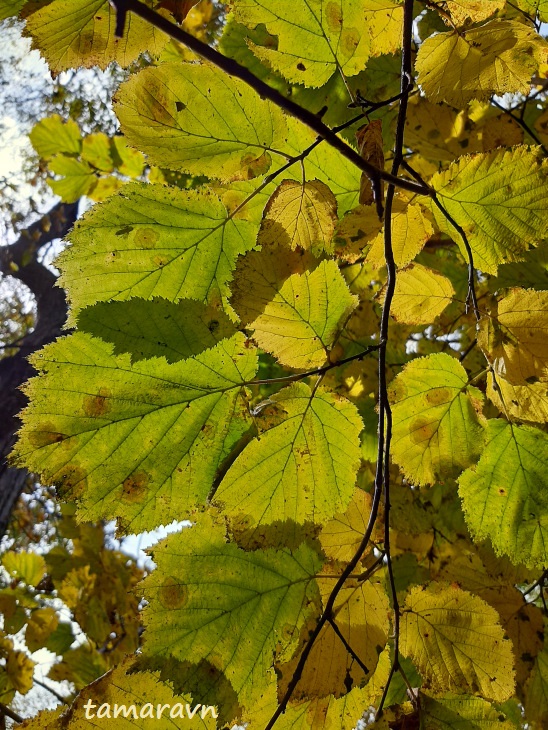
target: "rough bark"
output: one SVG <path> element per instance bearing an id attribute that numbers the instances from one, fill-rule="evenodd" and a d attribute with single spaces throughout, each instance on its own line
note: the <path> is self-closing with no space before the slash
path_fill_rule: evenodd
<path id="1" fill-rule="evenodd" d="M 66 235 L 77 218 L 78 203 L 70 204 L 59 203 L 38 221 L 25 230 L 13 244 L 0 248 L 0 271 L 2 275 L 14 277 L 24 283 L 35 297 L 37 312 L 35 328 L 19 341 L 16 354 L 0 359 L 0 537 L 5 533 L 13 508 L 26 484 L 29 477 L 28 471 L 8 466 L 7 458 L 13 446 L 19 426 L 18 414 L 25 405 L 27 399 L 19 387 L 36 372 L 27 361 L 28 356 L 60 335 L 67 313 L 67 304 L 64 291 L 56 286 L 56 276 L 38 260 L 38 252 L 45 245 Z"/>

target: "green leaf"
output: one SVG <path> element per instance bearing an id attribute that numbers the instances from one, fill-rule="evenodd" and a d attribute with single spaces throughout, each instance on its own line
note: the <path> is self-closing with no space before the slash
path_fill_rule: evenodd
<path id="1" fill-rule="evenodd" d="M 112 148 L 111 152 L 115 165 L 121 174 L 134 179 L 140 177 L 143 173 L 145 165 L 145 159 L 142 153 L 130 147 L 124 137 L 120 136 L 116 136 L 111 139 Z"/>
<path id="2" fill-rule="evenodd" d="M 274 156 L 285 160 L 288 154 L 287 129 L 283 114 L 274 104 L 261 98 L 244 82 L 222 74 L 219 70 L 204 64 L 166 63 L 156 67 L 149 67 L 132 77 L 120 87 L 116 97 L 116 112 L 129 143 L 146 153 L 151 163 L 197 175 L 205 175 L 223 180 L 246 180 L 267 172 Z"/>
<path id="3" fill-rule="evenodd" d="M 1 561 L 4 568 L 15 578 L 24 581 L 27 585 L 35 587 L 42 579 L 46 572 L 46 566 L 44 558 L 39 554 L 28 552 L 21 552 L 7 551 L 2 557 Z"/>
<path id="4" fill-rule="evenodd" d="M 402 621 L 401 650 L 404 655 L 410 657 L 430 688 L 437 693 L 446 692 L 478 692 L 485 698 L 501 702 L 509 698 L 514 690 L 514 677 L 512 651 L 512 644 L 504 635 L 497 612 L 479 597 L 460 589 L 432 583 L 428 587 L 418 586 L 409 591 L 403 610 Z"/>
<path id="5" fill-rule="evenodd" d="M 468 378 L 465 370 L 455 357 L 441 353 L 411 361 L 388 387 L 393 417 L 392 457 L 409 480 L 420 485 L 427 485 L 451 476 L 456 477 L 462 470 L 474 462 L 482 451 L 483 429 L 478 416 L 482 401 L 482 394 L 475 388 L 468 385 Z"/>
<path id="6" fill-rule="evenodd" d="M 548 499 L 546 485 L 546 463 L 548 459 L 548 438 L 545 432 L 526 426 L 517 426 L 502 420 L 494 419 L 488 422 L 486 443 L 477 466 L 466 471 L 459 479 L 459 489 L 468 526 L 477 541 L 489 538 L 498 554 L 506 554 L 516 563 L 542 567 L 548 562 Z"/>
<path id="7" fill-rule="evenodd" d="M 70 203 L 75 202 L 81 197 L 89 193 L 96 183 L 97 179 L 88 163 L 61 154 L 54 157 L 49 164 L 49 168 L 53 173 L 63 176 L 60 180 L 53 180 L 49 179 L 48 183 L 55 194 L 60 196 L 64 202 Z"/>
<path id="8" fill-rule="evenodd" d="M 532 28 L 522 22 L 496 19 L 466 31 L 461 30 L 435 34 L 422 43 L 418 52 L 415 67 L 418 73 L 418 82 L 428 99 L 435 103 L 443 101 L 460 108 L 472 99 L 487 100 L 494 94 L 501 95 L 508 92 L 528 94 L 530 90 L 531 78 L 541 63 L 546 62 L 548 53 L 548 43 Z"/>
<path id="9" fill-rule="evenodd" d="M 429 695 L 422 692 L 420 696 L 421 707 L 426 725 L 431 730 L 515 730 L 515 725 L 507 719 L 501 711 L 480 697 L 463 694 L 454 694 L 448 693 L 438 697 Z"/>
<path id="10" fill-rule="evenodd" d="M 70 119 L 64 121 L 58 114 L 45 118 L 35 124 L 29 135 L 30 140 L 35 150 L 41 158 L 47 159 L 61 153 L 69 155 L 78 155 L 82 148 L 82 140 L 78 124 L 74 121 Z"/>
<path id="11" fill-rule="evenodd" d="M 10 17 L 18 15 L 20 11 L 26 3 L 26 0 L 0 0 L 0 21 L 4 20 Z"/>
<path id="12" fill-rule="evenodd" d="M 344 511 L 352 497 L 360 460 L 359 434 L 363 426 L 355 405 L 335 394 L 319 390 L 313 396 L 309 387 L 303 383 L 297 383 L 283 390 L 269 400 L 281 414 L 282 422 L 272 427 L 248 444 L 225 476 L 215 495 L 215 499 L 227 512 L 242 515 L 251 524 L 268 524 L 280 520 L 325 522 L 335 514 Z"/>
<path id="13" fill-rule="evenodd" d="M 539 19 L 544 22 L 548 22 L 548 0 L 517 0 L 517 6 L 529 14 L 534 18 L 538 14 Z"/>
<path id="14" fill-rule="evenodd" d="M 194 356 L 211 347 L 224 338 L 234 335 L 234 326 L 224 312 L 194 300 L 182 300 L 176 303 L 157 298 L 151 300 L 133 299 L 123 302 L 102 302 L 81 311 L 78 317 L 78 328 L 114 345 L 114 354 L 131 353 L 132 362 L 163 355 L 169 363 Z"/>
<path id="15" fill-rule="evenodd" d="M 245 552 L 232 543 L 227 544 L 221 530 L 204 514 L 195 526 L 168 537 L 154 552 L 154 559 L 158 567 L 144 582 L 144 595 L 149 604 L 145 610 L 146 640 L 143 650 L 146 656 L 174 657 L 181 660 L 190 659 L 195 662 L 205 659 L 224 673 L 238 694 L 258 697 L 268 684 L 273 654 L 296 647 L 299 631 L 305 620 L 319 610 L 319 593 L 314 577 L 321 565 L 318 555 L 305 543 L 292 553 L 288 549 Z"/>
<path id="16" fill-rule="evenodd" d="M 243 220 L 229 217 L 224 206 L 215 195 L 206 191 L 186 191 L 160 185 L 134 183 L 124 186 L 123 191 L 88 212 L 76 225 L 69 237 L 72 246 L 59 257 L 58 264 L 63 273 L 61 280 L 68 290 L 73 310 L 111 299 L 124 300 L 134 297 L 146 298 L 163 297 L 173 301 L 188 298 L 219 304 L 228 293 L 227 283 L 231 278 L 236 258 L 254 246 L 258 226 Z"/>
<path id="17" fill-rule="evenodd" d="M 129 66 L 142 52 L 147 51 L 153 54 L 158 54 L 167 41 L 167 36 L 147 22 L 132 14 L 128 15 L 123 39 L 115 36 L 116 18 L 116 11 L 107 0 L 53 0 L 30 15 L 27 21 L 27 28 L 36 46 L 48 62 L 51 70 L 55 74 L 67 69 L 81 66 L 90 67 L 96 65 L 103 69 L 113 61 L 124 67 Z M 152 0 L 145 0 L 149 7 L 155 4 Z"/>
<path id="18" fill-rule="evenodd" d="M 474 257 L 475 266 L 486 273 L 496 274 L 499 264 L 522 260 L 527 250 L 545 237 L 548 226 L 548 210 L 545 203 L 548 193 L 548 166 L 538 149 L 520 146 L 512 149 L 500 149 L 489 153 L 463 157 L 451 164 L 448 169 L 433 176 L 430 182 L 444 207 L 462 227 L 467 235 Z M 460 236 L 437 207 L 431 204 L 438 227 L 456 242 L 465 257 L 466 253 Z"/>
<path id="19" fill-rule="evenodd" d="M 257 57 L 292 82 L 317 87 L 324 85 L 334 73 L 342 73 L 346 76 L 353 76 L 363 70 L 370 55 L 378 55 L 396 50 L 401 34 L 402 8 L 389 0 L 347 0 L 344 4 L 326 0 L 281 0 L 274 6 L 265 0 L 234 0 L 235 20 L 252 28 L 264 23 L 268 32 L 277 37 L 277 48 L 265 48 L 248 40 L 248 45 Z M 384 45 L 374 46 L 382 28 Z M 385 38 L 391 38 L 387 48 Z"/>
<path id="20" fill-rule="evenodd" d="M 56 483 L 65 499 L 78 499 L 80 519 L 93 520 L 118 517 L 127 530 L 137 532 L 168 522 L 176 515 L 181 519 L 193 505 L 205 500 L 218 468 L 247 428 L 250 420 L 243 397 L 242 384 L 253 377 L 257 367 L 255 351 L 246 346 L 245 336 L 238 334 L 193 358 L 173 364 L 160 357 L 131 364 L 129 355 L 112 356 L 112 346 L 83 333 L 77 333 L 48 346 L 34 357 L 34 366 L 44 374 L 30 382 L 28 389 L 32 404 L 23 415 L 24 423 L 16 453 L 31 468 L 42 475 L 43 483 Z"/>
<path id="21" fill-rule="evenodd" d="M 254 338 L 261 348 L 273 354 L 281 363 L 295 368 L 308 369 L 324 365 L 337 336 L 350 314 L 358 304 L 358 297 L 351 294 L 341 272 L 334 261 L 323 261 L 311 272 L 290 275 L 277 292 L 272 292 L 273 298 L 263 299 L 258 291 L 254 292 L 255 317 L 250 323 Z"/>

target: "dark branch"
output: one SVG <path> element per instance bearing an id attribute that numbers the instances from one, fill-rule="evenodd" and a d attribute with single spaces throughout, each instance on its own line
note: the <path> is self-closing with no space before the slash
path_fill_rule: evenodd
<path id="1" fill-rule="evenodd" d="M 13 468 L 7 465 L 7 457 L 13 447 L 19 423 L 17 415 L 26 404 L 26 399 L 19 387 L 36 373 L 26 359 L 35 351 L 59 336 L 66 318 L 67 306 L 64 291 L 56 286 L 56 276 L 38 260 L 38 252 L 45 245 L 67 234 L 77 217 L 78 204 L 60 204 L 50 210 L 48 214 L 25 230 L 13 244 L 0 248 L 0 274 L 18 279 L 29 287 L 36 300 L 37 316 L 34 330 L 19 340 L 17 354 L 0 359 L 0 391 L 2 398 L 0 417 L 0 536 L 4 534 L 14 505 L 26 485 L 28 477 L 26 470 Z"/>
<path id="2" fill-rule="evenodd" d="M 491 101 L 492 104 L 503 112 L 512 119 L 540 146 L 544 153 L 544 154 L 548 156 L 548 150 L 537 135 L 525 121 L 522 117 L 517 117 L 513 114 L 512 114 L 511 110 L 504 107 L 500 104 L 493 98 Z"/>
<path id="3" fill-rule="evenodd" d="M 262 98 L 267 98 L 290 115 L 298 119 L 368 175 L 373 185 L 383 180 L 396 186 L 418 194 L 429 195 L 431 190 L 427 185 L 421 184 L 405 179 L 401 179 L 383 170 L 378 169 L 365 160 L 330 128 L 314 113 L 302 107 L 261 80 L 234 60 L 223 55 L 210 46 L 204 43 L 160 15 L 137 0 L 111 0 L 118 12 L 130 11 L 149 22 L 177 41 L 183 44 L 202 57 L 214 64 L 226 73 L 243 81 L 256 91 Z"/>

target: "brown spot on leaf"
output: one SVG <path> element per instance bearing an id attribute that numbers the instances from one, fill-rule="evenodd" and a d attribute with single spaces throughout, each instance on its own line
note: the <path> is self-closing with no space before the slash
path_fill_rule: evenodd
<path id="1" fill-rule="evenodd" d="M 181 584 L 180 579 L 177 579 L 168 575 L 159 591 L 158 597 L 162 606 L 168 609 L 179 609 L 187 603 L 188 599 L 188 590 L 186 586 Z"/>
<path id="2" fill-rule="evenodd" d="M 145 495 L 147 486 L 150 480 L 150 476 L 145 471 L 138 471 L 128 476 L 124 481 L 122 485 L 122 493 L 121 497 L 124 502 L 129 503 L 138 503 L 142 502 Z"/>
<path id="3" fill-rule="evenodd" d="M 451 392 L 449 388 L 440 387 L 442 388 L 434 388 L 426 392 L 426 398 L 427 402 L 431 405 L 438 405 L 450 402 L 452 398 L 451 397 Z"/>
<path id="4" fill-rule="evenodd" d="M 60 497 L 65 498 L 63 497 L 77 498 L 82 496 L 86 489 L 87 483 L 87 472 L 81 467 L 75 464 L 65 466 L 55 477 L 55 481 L 58 486 L 58 493 Z"/>
<path id="5" fill-rule="evenodd" d="M 135 234 L 134 240 L 137 245 L 142 248 L 147 249 L 155 247 L 160 237 L 158 233 L 152 228 L 147 227 L 139 229 Z"/>
<path id="6" fill-rule="evenodd" d="M 437 421 L 432 422 L 423 416 L 420 416 L 412 421 L 410 427 L 410 438 L 413 443 L 418 444 L 431 439 L 437 431 L 438 425 Z"/>
<path id="7" fill-rule="evenodd" d="M 110 411 L 110 405 L 107 399 L 111 396 L 111 392 L 106 388 L 100 388 L 98 394 L 94 396 L 89 395 L 84 397 L 83 406 L 84 413 L 88 416 L 96 418 L 104 415 Z"/>
<path id="8" fill-rule="evenodd" d="M 335 33 L 339 31 L 343 23 L 343 19 L 342 12 L 340 4 L 333 2 L 328 2 L 326 9 L 326 17 L 327 25 L 330 30 Z"/>
<path id="9" fill-rule="evenodd" d="M 55 443 L 58 443 L 68 438 L 67 435 L 57 432 L 53 423 L 49 422 L 38 425 L 37 429 L 29 434 L 29 440 L 33 447 L 38 449 Z"/>

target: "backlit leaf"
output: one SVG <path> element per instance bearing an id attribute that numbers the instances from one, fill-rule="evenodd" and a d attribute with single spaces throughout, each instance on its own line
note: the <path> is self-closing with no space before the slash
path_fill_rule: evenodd
<path id="1" fill-rule="evenodd" d="M 444 171 L 435 175 L 430 182 L 444 207 L 461 226 L 467 235 L 474 257 L 475 266 L 485 272 L 496 274 L 498 265 L 503 263 L 522 260 L 529 247 L 538 244 L 545 235 L 548 225 L 548 214 L 545 202 L 548 191 L 548 167 L 536 151 L 523 146 L 508 150 L 500 150 L 461 158 Z M 454 240 L 465 256 L 465 251 L 460 236 L 437 207 L 431 205 L 438 227 Z"/>
<path id="2" fill-rule="evenodd" d="M 167 186 L 134 183 L 126 185 L 121 193 L 112 197 L 103 205 L 94 207 L 76 226 L 70 236 L 71 245 L 57 261 L 63 273 L 62 281 L 67 285 L 73 310 L 111 299 L 125 300 L 135 296 L 143 298 L 162 297 L 175 301 L 185 297 L 218 304 L 228 292 L 227 283 L 231 278 L 236 258 L 254 246 L 257 226 L 240 219 L 230 219 L 224 206 L 214 194 L 204 191 L 184 191 Z"/>
<path id="3" fill-rule="evenodd" d="M 361 489 L 356 488 L 351 501 L 343 514 L 338 514 L 325 524 L 319 537 L 322 548 L 327 556 L 335 560 L 350 561 L 354 555 L 363 538 L 371 513 L 371 495 Z"/>
<path id="4" fill-rule="evenodd" d="M 351 294 L 337 265 L 332 261 L 323 261 L 311 273 L 293 274 L 284 283 L 271 300 L 264 301 L 255 291 L 257 316 L 250 324 L 254 338 L 260 347 L 271 353 L 282 363 L 291 367 L 307 369 L 323 365 L 329 356 L 329 351 L 348 316 L 358 304 L 357 296 Z"/>
<path id="5" fill-rule="evenodd" d="M 79 127 L 77 123 L 71 119 L 65 121 L 58 115 L 52 115 L 41 120 L 34 126 L 29 135 L 30 140 L 32 145 L 40 157 L 47 159 L 61 153 L 78 155 L 82 147 L 82 140 Z"/>
<path id="6" fill-rule="evenodd" d="M 403 610 L 401 652 L 412 659 L 429 687 L 436 692 L 480 693 L 483 697 L 501 702 L 510 697 L 514 690 L 514 674 L 512 666 L 512 647 L 499 624 L 497 612 L 480 598 L 457 588 L 445 587 L 441 584 L 432 584 L 427 588 L 420 586 L 413 588 L 408 595 Z"/>
<path id="7" fill-rule="evenodd" d="M 433 270 L 415 263 L 398 274 L 395 292 L 392 304 L 391 313 L 396 321 L 412 324 L 430 324 L 450 304 L 455 293 L 452 285 L 449 279 Z"/>
<path id="8" fill-rule="evenodd" d="M 548 55 L 548 43 L 537 34 L 535 30 L 520 22 L 507 20 L 493 20 L 481 26 L 462 32 L 453 31 L 434 35 L 422 43 L 417 55 L 416 66 L 419 84 L 430 101 L 435 102 L 445 101 L 451 105 L 460 107 L 472 99 L 488 100 L 493 94 L 501 95 L 507 92 L 528 94 L 531 78 L 541 62 L 545 62 Z"/>
<path id="9" fill-rule="evenodd" d="M 36 586 L 42 579 L 46 572 L 46 565 L 43 556 L 35 553 L 27 552 L 20 552 L 8 551 L 2 555 L 1 561 L 3 566 L 13 578 L 24 581 L 28 586 Z"/>
<path id="10" fill-rule="evenodd" d="M 165 63 L 157 67 L 150 67 L 133 76 L 121 86 L 117 94 L 116 112 L 129 143 L 146 153 L 151 163 L 197 175 L 206 175 L 223 180 L 247 180 L 267 172 L 274 157 L 283 160 L 288 156 L 287 129 L 283 113 L 269 101 L 263 100 L 242 81 L 222 74 L 211 66 L 203 64 Z M 199 103 L 189 103 L 193 99 L 199 98 Z"/>
<path id="11" fill-rule="evenodd" d="M 305 620 L 318 611 L 319 596 L 314 576 L 320 565 L 318 557 L 311 548 L 303 544 L 292 554 L 288 549 L 245 552 L 232 543 L 227 544 L 220 530 L 201 517 L 202 523 L 167 538 L 154 552 L 154 558 L 159 568 L 144 581 L 144 594 L 149 604 L 145 612 L 147 635 L 144 652 L 147 656 L 175 657 L 182 660 L 203 657 L 224 673 L 238 694 L 257 696 L 268 683 L 274 649 L 283 650 L 296 643 L 298 632 Z"/>
<path id="12" fill-rule="evenodd" d="M 457 475 L 476 460 L 481 452 L 483 436 L 478 414 L 482 400 L 481 392 L 469 385 L 466 371 L 456 358 L 440 353 L 411 361 L 394 380 L 389 389 L 393 415 L 392 457 L 405 475 L 416 484 L 423 485 L 432 484 L 439 479 Z"/>
<path id="13" fill-rule="evenodd" d="M 270 399 L 281 411 L 284 421 L 266 431 L 248 445 L 229 470 L 215 494 L 215 499 L 227 512 L 245 515 L 251 524 L 266 524 L 281 520 L 325 522 L 335 514 L 344 511 L 352 497 L 360 458 L 359 439 L 362 423 L 355 406 L 340 396 L 319 389 L 313 397 L 308 385 L 301 383 L 290 386 Z"/>
<path id="14" fill-rule="evenodd" d="M 255 351 L 246 347 L 244 335 L 239 334 L 188 360 L 170 364 L 160 357 L 131 364 L 129 355 L 112 356 L 112 346 L 79 332 L 48 346 L 36 356 L 35 365 L 44 374 L 29 385 L 33 403 L 24 417 L 25 422 L 17 452 L 41 476 L 44 483 L 56 483 L 66 498 L 79 500 L 81 517 L 90 520 L 116 516 L 127 529 L 135 532 L 165 523 L 167 515 L 187 513 L 193 504 L 205 500 L 218 467 L 249 425 L 249 417 L 241 393 L 242 383 L 254 376 L 256 368 Z"/>
<path id="15" fill-rule="evenodd" d="M 27 21 L 27 27 L 36 45 L 47 60 L 53 72 L 58 73 L 64 70 L 82 65 L 88 67 L 97 65 L 104 69 L 110 62 L 115 61 L 124 67 L 128 66 L 144 51 L 158 53 L 167 41 L 167 36 L 150 24 L 138 17 L 128 13 L 124 38 L 115 37 L 116 11 L 107 0 L 54 0 L 31 14 Z M 151 7 L 154 3 L 150 0 L 145 3 Z"/>
<path id="16" fill-rule="evenodd" d="M 81 197 L 89 193 L 93 188 L 97 180 L 92 169 L 87 162 L 78 160 L 61 154 L 54 157 L 49 164 L 49 169 L 54 173 L 62 177 L 55 180 L 49 179 L 48 183 L 55 194 L 60 196 L 64 202 L 70 203 L 75 202 Z"/>
<path id="17" fill-rule="evenodd" d="M 505 0 L 448 0 L 447 7 L 452 19 L 456 24 L 461 25 L 469 20 L 475 23 L 485 20 L 495 13 L 498 10 L 504 7 Z"/>
<path id="18" fill-rule="evenodd" d="M 420 694 L 421 710 L 424 714 L 425 722 L 430 730 L 515 730 L 515 725 L 504 717 L 501 711 L 480 697 L 464 694 L 456 694 L 446 693 L 440 697 L 429 695 L 425 693 Z"/>
<path id="19" fill-rule="evenodd" d="M 510 383 L 497 373 L 495 387 L 492 373 L 489 372 L 486 393 L 489 398 L 499 409 L 501 413 L 515 419 L 543 424 L 548 421 L 548 383 L 543 381 L 514 385 Z"/>
<path id="20" fill-rule="evenodd" d="M 526 717 L 529 722 L 535 723 L 534 727 L 541 729 L 548 721 L 548 649 L 546 649 L 538 655 L 536 663 L 531 675 L 526 691 Z"/>
<path id="21" fill-rule="evenodd" d="M 337 219 L 337 202 L 327 185 L 317 180 L 303 184 L 290 180 L 283 180 L 267 203 L 258 239 L 258 243 L 285 245 L 293 249 L 300 247 L 318 254 L 324 251 L 331 252 L 331 240 Z"/>
<path id="22" fill-rule="evenodd" d="M 521 562 L 531 567 L 544 565 L 548 560 L 548 519 L 546 515 L 548 500 L 546 493 L 546 461 L 548 457 L 548 437 L 544 432 L 530 427 L 513 425 L 502 420 L 489 420 L 485 446 L 478 464 L 465 472 L 459 479 L 459 489 L 468 526 L 477 540 L 489 538 L 498 554 L 506 554 L 516 563 Z"/>
<path id="23" fill-rule="evenodd" d="M 431 237 L 434 231 L 431 223 L 425 215 L 421 207 L 417 204 L 408 202 L 400 197 L 396 197 L 394 201 L 392 219 L 391 217 L 392 249 L 395 262 L 398 267 L 403 267 L 410 263 L 422 249 L 427 240 Z M 384 266 L 385 262 L 384 253 L 384 230 L 373 239 L 371 247 L 367 254 L 366 261 L 377 267 Z"/>

